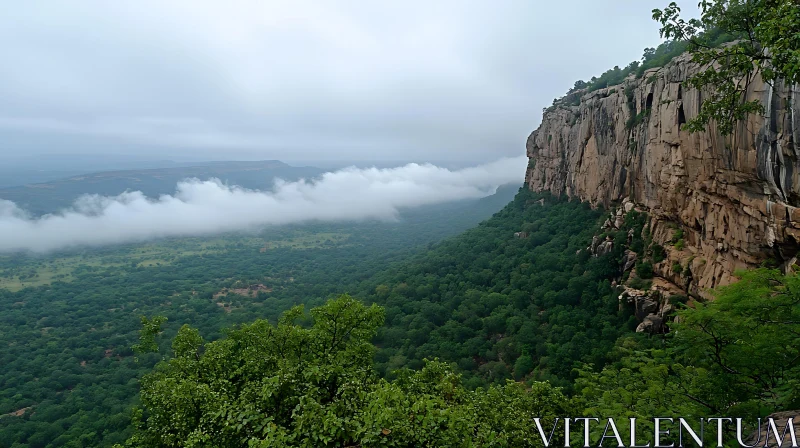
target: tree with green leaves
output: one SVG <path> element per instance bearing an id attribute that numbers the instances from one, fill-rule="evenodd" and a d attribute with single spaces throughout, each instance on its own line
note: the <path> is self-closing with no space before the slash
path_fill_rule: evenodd
<path id="1" fill-rule="evenodd" d="M 652 429 L 652 416 L 695 418 L 724 415 L 741 417 L 751 421 L 776 411 L 794 410 L 800 407 L 800 307 L 800 278 L 796 275 L 783 275 L 774 270 L 761 269 L 740 273 L 741 280 L 718 290 L 716 300 L 704 303 L 695 302 L 679 311 L 664 345 L 649 348 L 646 342 L 635 338 L 622 338 L 615 349 L 617 358 L 599 372 L 589 366 L 584 366 L 576 383 L 580 403 L 575 404 L 585 409 L 587 414 L 642 418 L 643 425 Z"/>
<path id="2" fill-rule="evenodd" d="M 167 320 L 167 318 L 163 316 L 155 316 L 149 319 L 145 316 L 141 316 L 141 320 L 142 328 L 139 335 L 139 343 L 135 344 L 132 348 L 135 353 L 141 353 L 158 352 L 159 348 L 156 342 L 156 337 L 162 332 L 161 327 Z"/>
<path id="3" fill-rule="evenodd" d="M 702 0 L 699 4 L 701 11 L 700 18 L 686 20 L 681 17 L 681 10 L 674 1 L 666 9 L 653 9 L 653 19 L 661 23 L 661 37 L 688 42 L 693 61 L 701 65 L 704 69 L 687 80 L 688 85 L 701 90 L 708 95 L 704 100 L 698 115 L 683 126 L 691 132 L 704 130 L 712 120 L 723 135 L 731 134 L 737 122 L 754 113 L 763 113 L 764 105 L 758 100 L 748 100 L 745 95 L 749 85 L 759 76 L 768 84 L 780 80 L 792 84 L 800 83 L 800 4 L 795 0 Z M 731 43 L 719 46 L 719 35 L 727 35 L 723 41 L 734 39 Z"/>
<path id="4" fill-rule="evenodd" d="M 700 366 L 708 370 L 714 382 L 707 382 L 710 403 L 717 403 L 709 411 L 732 413 L 758 413 L 762 410 L 796 409 L 800 405 L 800 278 L 796 275 L 781 275 L 779 271 L 759 269 L 740 273 L 740 280 L 719 290 L 715 301 L 695 304 L 694 309 L 679 312 L 679 322 L 673 326 L 680 361 L 688 365 Z"/>
<path id="5" fill-rule="evenodd" d="M 544 382 L 526 386 L 514 382 L 469 392 L 449 365 L 429 360 L 420 371 L 401 370 L 393 382 L 378 378 L 371 362 L 375 349 L 370 341 L 385 318 L 381 307 L 364 305 L 345 294 L 311 311 L 311 325 L 303 326 L 296 322 L 303 318 L 302 306 L 288 311 L 275 326 L 262 319 L 229 331 L 226 338 L 206 344 L 196 330 L 183 325 L 172 343 L 173 358 L 162 362 L 141 381 L 141 408 L 134 412 L 136 431 L 127 445 L 141 447 L 242 447 L 266 447 L 377 446 L 396 447 L 421 446 L 533 446 L 541 437 L 532 423 L 534 416 L 551 420 L 570 411 L 570 401 L 559 390 Z M 148 337 L 154 330 L 147 320 L 143 331 Z"/>

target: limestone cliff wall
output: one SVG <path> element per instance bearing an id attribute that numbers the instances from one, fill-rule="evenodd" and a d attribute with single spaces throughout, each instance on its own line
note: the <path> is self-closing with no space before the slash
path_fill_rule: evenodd
<path id="1" fill-rule="evenodd" d="M 578 105 L 561 104 L 545 112 L 541 126 L 528 138 L 527 151 L 530 161 L 525 181 L 531 189 L 579 198 L 598 206 L 615 207 L 627 198 L 652 217 L 650 225 L 654 240 L 666 247 L 667 259 L 655 266 L 658 275 L 694 294 L 707 295 L 707 289 L 731 282 L 734 270 L 757 266 L 770 257 L 792 266 L 798 251 L 800 234 L 800 170 L 800 115 L 797 86 L 769 85 L 758 79 L 749 87 L 748 98 L 762 100 L 767 110 L 766 117 L 754 116 L 739 124 L 734 135 L 723 137 L 711 127 L 705 132 L 691 134 L 680 129 L 680 125 L 697 115 L 702 99 L 702 92 L 682 86 L 682 82 L 700 69 L 685 54 L 660 69 L 652 69 L 638 79 L 630 77 L 621 85 L 583 94 Z M 684 246 L 669 244 L 678 228 L 683 231 Z M 676 261 L 691 268 L 672 272 Z"/>

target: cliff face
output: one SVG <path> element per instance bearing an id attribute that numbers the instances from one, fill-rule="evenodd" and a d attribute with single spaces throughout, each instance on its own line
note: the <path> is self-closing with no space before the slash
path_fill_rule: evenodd
<path id="1" fill-rule="evenodd" d="M 723 137 L 710 126 L 706 132 L 691 134 L 680 129 L 681 124 L 697 115 L 702 99 L 702 92 L 684 87 L 680 84 L 700 69 L 685 54 L 660 69 L 649 70 L 641 79 L 629 78 L 621 85 L 584 94 L 579 105 L 560 104 L 545 113 L 541 125 L 527 140 L 527 153 L 530 161 L 525 180 L 530 189 L 578 198 L 597 206 L 616 207 L 626 199 L 651 216 L 650 229 L 654 241 L 664 246 L 667 258 L 654 266 L 656 274 L 693 294 L 707 296 L 707 289 L 730 283 L 734 270 L 759 266 L 766 259 L 776 259 L 787 266 L 793 265 L 800 243 L 800 159 L 800 111 L 798 86 L 768 85 L 758 79 L 749 86 L 748 99 L 760 99 L 766 107 L 766 117 L 753 116 L 739 125 L 733 136 Z M 683 242 L 674 244 L 681 231 Z M 676 273 L 676 262 L 683 267 Z"/>

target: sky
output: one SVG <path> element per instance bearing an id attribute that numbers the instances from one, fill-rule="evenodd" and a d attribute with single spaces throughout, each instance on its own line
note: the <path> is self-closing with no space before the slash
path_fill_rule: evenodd
<path id="1" fill-rule="evenodd" d="M 329 160 L 482 163 L 523 154 L 526 137 L 540 122 L 542 110 L 575 83 L 640 58 L 643 49 L 660 43 L 657 24 L 650 19 L 652 8 L 666 6 L 667 0 L 492 0 L 422 0 L 385 1 L 363 0 L 171 0 L 30 0 L 5 4 L 0 21 L 0 164 L 25 158 L 45 161 L 57 155 L 111 156 L 182 160 L 278 160 L 309 164 Z"/>

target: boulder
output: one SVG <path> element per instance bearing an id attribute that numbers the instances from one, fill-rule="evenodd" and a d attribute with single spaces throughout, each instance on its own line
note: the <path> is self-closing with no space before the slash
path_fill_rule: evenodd
<path id="1" fill-rule="evenodd" d="M 662 317 L 657 315 L 647 315 L 643 320 L 637 327 L 635 331 L 638 332 L 643 332 L 651 334 L 664 333 L 664 322 Z"/>

